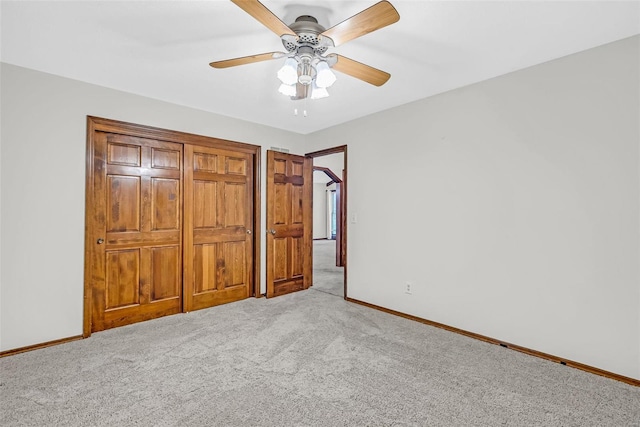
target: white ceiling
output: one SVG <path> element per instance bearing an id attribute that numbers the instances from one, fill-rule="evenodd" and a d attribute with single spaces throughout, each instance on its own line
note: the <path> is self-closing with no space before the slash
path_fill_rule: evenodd
<path id="1" fill-rule="evenodd" d="M 176 1 L 86 1 L 1 1 L 1 61 L 13 64 L 304 134 L 312 132 L 363 116 L 640 33 L 640 1 L 419 1 L 391 0 L 401 17 L 399 22 L 330 50 L 391 73 L 391 81 L 379 88 L 340 73 L 329 98 L 312 101 L 293 101 L 277 92 L 279 82 L 275 75 L 282 59 L 221 70 L 209 67 L 208 62 L 260 53 L 284 50 L 278 37 L 228 0 Z M 281 1 L 263 0 L 264 4 L 288 25 L 301 14 L 314 14 L 322 25 L 328 28 L 372 5 L 377 1 Z M 293 116 L 293 108 L 305 109 L 304 102 L 309 116 Z"/>

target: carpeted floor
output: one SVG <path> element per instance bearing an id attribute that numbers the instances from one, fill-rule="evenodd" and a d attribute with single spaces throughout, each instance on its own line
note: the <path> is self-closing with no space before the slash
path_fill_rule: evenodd
<path id="1" fill-rule="evenodd" d="M 251 299 L 206 310 L 168 317 L 94 334 L 91 338 L 0 359 L 0 426 L 445 426 L 640 426 L 640 388 L 634 387 L 347 302 L 327 293 L 309 290 L 271 299 Z"/>
<path id="2" fill-rule="evenodd" d="M 312 289 L 328 293 L 337 296 L 344 297 L 344 267 L 336 267 L 336 240 L 314 240 L 313 245 L 313 284 Z"/>

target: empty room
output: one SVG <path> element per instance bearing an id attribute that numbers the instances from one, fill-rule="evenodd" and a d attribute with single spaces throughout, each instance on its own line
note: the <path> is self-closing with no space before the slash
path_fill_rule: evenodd
<path id="1" fill-rule="evenodd" d="M 640 1 L 281 1 L 277 0 L 119 1 L 1 1 L 0 15 L 0 424 L 4 426 L 365 426 L 640 426 Z"/>

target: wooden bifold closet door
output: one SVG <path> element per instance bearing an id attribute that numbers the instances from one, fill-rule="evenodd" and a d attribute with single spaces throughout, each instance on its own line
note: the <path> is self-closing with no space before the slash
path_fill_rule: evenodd
<path id="1" fill-rule="evenodd" d="M 252 194 L 252 172 L 251 155 L 206 147 L 185 145 L 185 212 L 193 213 L 185 217 L 185 259 L 192 262 L 185 261 L 185 312 L 247 298 L 251 293 L 252 239 L 252 214 L 250 210 Z"/>
<path id="2" fill-rule="evenodd" d="M 84 334 L 177 313 L 200 309 L 239 300 L 254 295 L 256 237 L 253 233 L 257 214 L 254 206 L 256 197 L 254 169 L 259 160 L 259 147 L 90 117 L 87 158 L 87 196 L 85 246 L 85 307 Z"/>
<path id="3" fill-rule="evenodd" d="M 182 311 L 181 279 L 182 275 L 182 145 L 102 132 L 95 136 L 94 184 L 96 225 L 105 231 L 95 240 L 96 262 L 94 272 L 95 282 L 93 290 L 93 331 L 107 329 Z"/>

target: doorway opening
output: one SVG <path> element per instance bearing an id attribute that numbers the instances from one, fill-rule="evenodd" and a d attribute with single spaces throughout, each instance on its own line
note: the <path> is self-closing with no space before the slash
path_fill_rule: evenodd
<path id="1" fill-rule="evenodd" d="M 304 155 L 313 159 L 313 289 L 341 297 L 347 299 L 346 260 L 346 198 L 347 164 L 347 145 L 314 152 Z"/>

